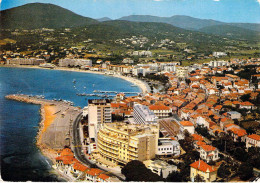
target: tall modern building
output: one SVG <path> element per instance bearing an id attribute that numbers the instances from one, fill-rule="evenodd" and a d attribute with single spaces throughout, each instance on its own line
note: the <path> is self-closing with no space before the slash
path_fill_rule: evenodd
<path id="1" fill-rule="evenodd" d="M 153 124 L 157 123 L 158 117 L 146 106 L 139 104 L 135 104 L 133 110 L 134 110 L 133 115 L 134 119 L 137 124 Z"/>
<path id="2" fill-rule="evenodd" d="M 101 125 L 105 123 L 111 123 L 112 121 L 111 109 L 111 105 L 110 100 L 106 99 L 95 99 L 91 100 L 88 100 L 88 122 L 89 126 L 88 128 L 89 134 L 89 138 L 94 139 L 96 139 L 96 135 Z"/>
<path id="3" fill-rule="evenodd" d="M 120 165 L 123 165 L 130 161 L 135 160 L 143 161 L 155 158 L 158 143 L 159 131 L 159 124 L 147 125 L 141 125 L 139 124 L 135 125 L 131 124 L 113 123 L 106 123 L 99 129 L 98 136 L 97 147 L 100 155 L 107 160 Z"/>

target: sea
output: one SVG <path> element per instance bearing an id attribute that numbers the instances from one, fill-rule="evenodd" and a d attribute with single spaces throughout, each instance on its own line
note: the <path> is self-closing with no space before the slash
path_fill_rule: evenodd
<path id="1" fill-rule="evenodd" d="M 99 98 L 94 96 L 88 97 L 75 95 L 78 93 L 93 93 L 94 90 L 105 90 L 121 92 L 141 92 L 140 88 L 131 86 L 132 83 L 119 78 L 104 75 L 88 73 L 41 69 L 21 68 L 14 68 L 0 67 L 0 144 L 1 166 L 1 179 L 5 181 L 33 181 L 42 182 L 65 181 L 65 180 L 61 178 L 53 171 L 51 161 L 42 155 L 35 143 L 38 130 L 38 126 L 41 119 L 40 112 L 39 114 L 40 106 L 38 105 L 28 104 L 10 100 L 4 98 L 6 95 L 11 94 L 44 95 L 46 99 L 59 99 L 72 101 L 77 106 L 83 107 L 87 105 L 88 98 L 89 99 Z"/>

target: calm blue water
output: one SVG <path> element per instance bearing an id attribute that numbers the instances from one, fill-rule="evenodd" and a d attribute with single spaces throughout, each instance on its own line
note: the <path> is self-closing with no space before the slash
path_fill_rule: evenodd
<path id="1" fill-rule="evenodd" d="M 42 156 L 39 150 L 35 145 L 35 139 L 38 129 L 37 127 L 40 120 L 40 116 L 39 112 L 40 106 L 36 105 L 22 103 L 5 99 L 4 96 L 10 94 L 14 94 L 19 92 L 26 94 L 40 95 L 44 94 L 47 99 L 63 99 L 73 101 L 76 106 L 84 107 L 87 103 L 87 100 L 95 97 L 87 97 L 77 96 L 76 93 L 91 93 L 95 90 L 104 90 L 123 91 L 140 92 L 141 90 L 136 87 L 131 87 L 131 83 L 114 77 L 93 74 L 51 70 L 30 69 L 16 68 L 0 68 L 0 135 L 1 171 L 1 176 L 3 180 L 16 181 L 63 181 L 56 176 L 57 175 L 51 173 L 51 168 L 50 164 L 46 158 Z M 76 83 L 71 82 L 75 79 Z"/>

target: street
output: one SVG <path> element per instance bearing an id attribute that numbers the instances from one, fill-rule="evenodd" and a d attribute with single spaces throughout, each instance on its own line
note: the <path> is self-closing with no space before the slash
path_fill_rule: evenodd
<path id="1" fill-rule="evenodd" d="M 83 153 L 82 148 L 81 140 L 80 139 L 79 128 L 79 124 L 82 118 L 82 113 L 80 113 L 75 120 L 73 124 L 72 130 L 73 128 L 72 134 L 73 132 L 73 138 L 72 142 L 73 142 L 72 148 L 74 152 L 74 154 L 77 160 L 78 160 L 84 164 L 88 166 L 95 164 L 91 160 L 87 159 Z M 110 172 L 111 170 L 107 168 L 101 167 L 100 166 L 96 164 L 97 167 L 102 170 L 109 173 L 110 174 L 116 177 L 120 180 L 122 181 L 124 180 L 124 176 L 120 173 L 114 173 Z"/>

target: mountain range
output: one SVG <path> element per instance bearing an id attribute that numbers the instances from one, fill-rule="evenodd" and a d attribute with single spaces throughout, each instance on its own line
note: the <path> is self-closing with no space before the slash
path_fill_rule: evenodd
<path id="1" fill-rule="evenodd" d="M 193 18 L 193 17 L 178 15 L 170 17 L 159 17 L 147 15 L 134 15 L 123 17 L 117 20 L 111 20 L 108 16 L 97 20 L 79 15 L 74 13 L 73 12 L 53 4 L 37 3 L 31 3 L 2 11 L 0 11 L 0 24 L 2 29 L 15 29 L 19 28 L 26 29 L 49 28 L 62 28 L 67 27 L 67 28 L 88 26 L 91 31 L 94 26 L 96 30 L 92 30 L 98 35 L 109 35 L 115 37 L 115 34 L 121 35 L 122 34 L 127 35 L 130 31 L 132 32 L 145 34 L 168 35 L 177 36 L 177 34 L 190 34 L 189 38 L 184 38 L 191 40 L 200 40 L 200 37 L 208 37 L 204 34 L 228 37 L 232 39 L 259 40 L 260 38 L 260 24 L 246 23 L 227 23 L 214 20 Z M 111 32 L 112 29 L 115 32 Z M 212 37 L 210 38 L 214 39 L 216 38 Z"/>
<path id="2" fill-rule="evenodd" d="M 119 19 L 120 20 L 132 21 L 139 22 L 158 22 L 171 24 L 171 25 L 186 29 L 193 30 L 199 30 L 203 28 L 211 26 L 224 25 L 228 25 L 237 27 L 251 30 L 258 31 L 260 32 L 260 24 L 252 23 L 227 23 L 210 19 L 200 19 L 182 15 L 177 15 L 170 17 L 162 17 L 147 15 L 129 15 L 131 16 L 126 16 Z"/>

